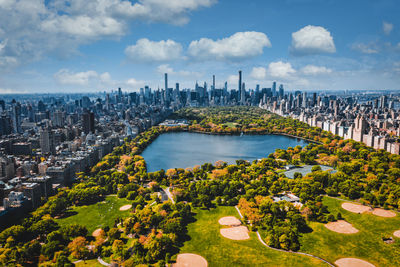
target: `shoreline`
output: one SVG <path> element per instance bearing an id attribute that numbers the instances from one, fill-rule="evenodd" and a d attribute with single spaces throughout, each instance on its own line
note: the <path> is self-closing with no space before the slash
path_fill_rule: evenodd
<path id="1" fill-rule="evenodd" d="M 189 129 L 186 125 L 186 128 L 178 128 L 168 131 L 162 132 L 161 134 L 165 133 L 174 132 L 184 132 L 195 133 L 211 135 L 219 135 L 236 136 L 240 136 L 242 132 L 212 132 L 197 130 L 193 130 Z M 324 144 L 321 142 L 310 139 L 289 134 L 283 133 L 279 133 L 269 132 L 266 130 L 264 130 L 259 132 L 255 131 L 247 131 L 249 132 L 244 131 L 243 134 L 246 135 L 276 135 L 285 136 L 297 139 L 300 139 L 311 143 L 318 144 Z M 167 128 L 169 127 L 167 126 L 163 126 Z"/>

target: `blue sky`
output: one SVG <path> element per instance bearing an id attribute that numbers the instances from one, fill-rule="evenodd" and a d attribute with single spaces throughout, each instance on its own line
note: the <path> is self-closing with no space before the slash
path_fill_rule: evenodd
<path id="1" fill-rule="evenodd" d="M 30 0 L 0 0 L 0 93 L 20 93 L 108 91 L 121 87 L 127 91 L 135 91 L 147 84 L 154 89 L 163 88 L 163 73 L 168 71 L 171 85 L 179 81 L 182 88 L 192 88 L 196 81 L 210 83 L 214 73 L 219 87 L 227 80 L 231 89 L 237 88 L 237 70 L 242 69 L 247 88 L 254 88 L 257 83 L 266 88 L 274 81 L 283 83 L 288 90 L 307 90 L 400 89 L 400 4 L 395 0 L 247 0 L 141 0 L 137 1 L 117 0 L 54 0 L 50 1 Z"/>

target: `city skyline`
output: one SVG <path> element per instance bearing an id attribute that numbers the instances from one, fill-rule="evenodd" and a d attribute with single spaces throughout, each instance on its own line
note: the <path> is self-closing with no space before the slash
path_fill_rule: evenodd
<path id="1" fill-rule="evenodd" d="M 117 0 L 93 1 L 85 6 L 81 0 L 45 2 L 39 1 L 0 1 L 0 93 L 69 93 L 110 91 L 121 87 L 126 91 L 138 91 L 147 84 L 153 89 L 164 88 L 164 73 L 168 73 L 170 84 L 180 83 L 181 89 L 194 87 L 195 81 L 212 83 L 214 74 L 217 88 L 222 88 L 227 80 L 229 89 L 239 89 L 237 71 L 242 70 L 247 89 L 255 89 L 256 85 L 269 86 L 274 81 L 285 84 L 285 90 L 397 90 L 400 79 L 400 55 L 399 20 L 396 16 L 399 10 L 396 1 L 349 1 L 289 0 L 276 2 L 252 1 L 244 5 L 239 1 L 194 0 L 188 1 L 123 1 Z M 30 23 L 23 23 L 26 18 L 30 18 Z"/>

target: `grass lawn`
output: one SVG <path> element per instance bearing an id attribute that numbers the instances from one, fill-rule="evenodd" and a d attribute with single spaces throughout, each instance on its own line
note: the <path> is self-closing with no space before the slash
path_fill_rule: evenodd
<path id="1" fill-rule="evenodd" d="M 345 257 L 354 257 L 366 260 L 377 266 L 400 266 L 400 239 L 395 239 L 395 243 L 391 244 L 387 244 L 382 241 L 382 236 L 393 236 L 393 232 L 400 229 L 400 214 L 392 218 L 386 218 L 377 216 L 370 214 L 358 214 L 349 212 L 341 208 L 342 201 L 325 197 L 323 203 L 328 206 L 329 210 L 334 214 L 341 213 L 345 219 L 360 231 L 355 234 L 341 234 L 333 232 L 327 229 L 323 224 L 314 222 L 310 225 L 314 231 L 303 235 L 300 240 L 301 245 L 301 251 L 307 252 L 324 258 L 331 262 L 335 262 L 337 259 Z"/>
<path id="2" fill-rule="evenodd" d="M 232 128 L 236 128 L 237 124 L 238 123 L 228 122 L 223 124 L 226 125 L 228 127 Z"/>
<path id="3" fill-rule="evenodd" d="M 116 218 L 121 217 L 125 217 L 129 215 L 129 211 L 120 211 L 119 208 L 124 205 L 132 203 L 130 200 L 124 199 L 120 199 L 116 195 L 111 196 L 107 196 L 104 201 L 92 205 L 86 206 L 81 206 L 73 207 L 68 211 L 75 213 L 74 215 L 64 218 L 56 220 L 61 225 L 76 224 L 80 224 L 86 226 L 90 234 L 98 228 L 107 226 L 112 227 Z"/>
<path id="4" fill-rule="evenodd" d="M 258 239 L 255 233 L 251 233 L 251 237 L 249 240 L 237 241 L 228 239 L 222 236 L 219 231 L 223 226 L 219 226 L 218 219 L 225 216 L 235 216 L 239 219 L 239 215 L 234 207 L 218 207 L 215 209 L 209 210 L 194 209 L 196 221 L 188 225 L 188 234 L 191 239 L 185 242 L 183 247 L 180 249 L 180 253 L 193 253 L 201 255 L 207 260 L 210 267 L 217 266 L 309 266 L 327 266 L 320 261 L 306 256 L 290 254 L 290 253 L 276 251 L 263 246 Z"/>
<path id="5" fill-rule="evenodd" d="M 79 262 L 74 265 L 77 267 L 100 267 L 104 266 L 100 264 L 97 259 L 91 259 L 93 260 L 88 260 Z"/>

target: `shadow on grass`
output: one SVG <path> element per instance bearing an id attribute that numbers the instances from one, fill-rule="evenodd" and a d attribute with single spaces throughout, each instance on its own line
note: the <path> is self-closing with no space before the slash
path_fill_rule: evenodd
<path id="1" fill-rule="evenodd" d="M 79 213 L 78 212 L 71 210 L 67 210 L 69 211 L 66 211 L 58 217 L 60 218 L 58 219 L 62 219 L 70 217 L 75 215 Z"/>

